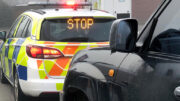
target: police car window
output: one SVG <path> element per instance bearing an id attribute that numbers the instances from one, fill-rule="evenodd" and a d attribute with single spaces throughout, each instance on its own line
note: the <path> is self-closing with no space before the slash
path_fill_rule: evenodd
<path id="1" fill-rule="evenodd" d="M 24 17 L 20 24 L 15 37 L 22 37 L 23 31 L 26 29 L 28 22 L 29 19 L 26 17 Z"/>
<path id="2" fill-rule="evenodd" d="M 180 46 L 180 9 L 176 9 L 179 8 L 180 2 L 179 0 L 175 0 L 171 2 L 171 3 L 167 8 L 161 15 L 158 20 L 157 25 L 154 32 L 152 39 L 152 43 L 150 49 L 152 51 L 161 52 L 171 54 L 176 54 L 180 55 L 180 47 L 177 46 Z"/>
<path id="3" fill-rule="evenodd" d="M 29 24 L 27 28 L 27 30 L 24 37 L 27 37 L 31 36 L 32 25 L 32 21 L 30 19 Z"/>
<path id="4" fill-rule="evenodd" d="M 30 20 L 28 20 L 27 24 L 26 24 L 22 33 L 21 37 L 24 38 L 26 37 L 27 32 L 30 22 Z"/>
<path id="5" fill-rule="evenodd" d="M 71 18 L 69 19 L 63 19 L 47 20 L 43 22 L 40 36 L 40 40 L 49 41 L 53 41 L 70 42 L 99 42 L 108 41 L 109 39 L 109 33 L 111 26 L 111 25 L 114 20 L 115 19 L 101 19 L 83 18 Z"/>
<path id="6" fill-rule="evenodd" d="M 20 16 L 19 18 L 17 18 L 10 30 L 8 36 L 6 37 L 10 38 L 14 36 L 13 35 L 19 22 L 21 18 Z"/>

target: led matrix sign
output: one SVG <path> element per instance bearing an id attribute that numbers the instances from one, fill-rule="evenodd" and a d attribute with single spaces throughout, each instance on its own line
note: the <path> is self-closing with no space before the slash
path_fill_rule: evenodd
<path id="1" fill-rule="evenodd" d="M 76 28 L 77 29 L 85 29 L 83 30 L 89 29 L 92 25 L 93 27 L 94 21 L 94 19 L 92 18 L 71 18 L 67 20 L 67 28 L 71 30 L 72 29 Z"/>

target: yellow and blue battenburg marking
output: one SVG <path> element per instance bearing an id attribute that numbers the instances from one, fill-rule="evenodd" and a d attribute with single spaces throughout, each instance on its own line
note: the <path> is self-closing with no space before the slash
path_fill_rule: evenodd
<path id="1" fill-rule="evenodd" d="M 17 58 L 21 48 L 21 46 L 24 42 L 26 39 L 22 39 L 20 38 L 18 39 L 8 39 L 7 44 L 8 44 L 6 48 L 5 49 L 5 59 L 8 60 L 8 63 L 4 64 L 6 65 L 6 69 L 9 70 L 5 73 L 9 75 L 6 76 L 9 76 L 10 80 L 13 80 L 12 71 L 13 73 L 13 65 L 17 65 L 16 67 L 18 68 L 16 69 L 18 73 L 20 79 L 25 80 L 27 80 L 27 67 L 20 64 L 13 64 L 16 60 L 17 62 Z M 23 57 L 25 56 L 21 56 L 19 57 Z"/>

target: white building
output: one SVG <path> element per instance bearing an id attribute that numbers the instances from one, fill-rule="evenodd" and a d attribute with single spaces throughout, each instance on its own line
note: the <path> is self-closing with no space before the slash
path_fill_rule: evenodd
<path id="1" fill-rule="evenodd" d="M 99 9 L 107 11 L 117 16 L 117 18 L 135 18 L 140 22 L 138 23 L 144 24 L 160 3 L 163 0 L 88 0 L 91 1 L 93 4 L 93 8 L 95 9 Z"/>
<path id="2" fill-rule="evenodd" d="M 114 15 L 115 15 L 119 18 L 124 18 L 131 17 L 132 11 L 132 3 L 131 1 L 133 0 L 90 0 L 93 4 L 93 8 L 95 9 L 99 9 L 107 11 L 113 14 Z"/>

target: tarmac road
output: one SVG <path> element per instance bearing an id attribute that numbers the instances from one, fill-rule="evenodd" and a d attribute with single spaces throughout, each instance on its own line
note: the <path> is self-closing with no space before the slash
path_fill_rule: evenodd
<path id="1" fill-rule="evenodd" d="M 14 95 L 12 91 L 13 91 L 13 89 L 10 84 L 4 84 L 0 83 L 0 101 L 14 101 L 14 96 L 12 95 Z"/>
<path id="2" fill-rule="evenodd" d="M 9 84 L 4 84 L 0 83 L 0 101 L 14 101 L 13 87 L 8 83 Z M 44 98 L 33 98 L 29 100 L 32 101 L 59 101 L 59 99 L 57 98 L 51 98 L 53 97 L 49 98 L 48 97 Z"/>

